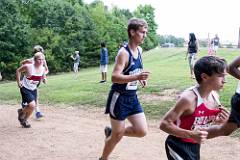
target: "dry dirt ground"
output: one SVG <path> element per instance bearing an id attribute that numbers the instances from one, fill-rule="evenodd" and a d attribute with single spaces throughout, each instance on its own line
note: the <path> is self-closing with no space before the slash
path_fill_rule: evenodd
<path id="1" fill-rule="evenodd" d="M 0 105 L 0 160 L 97 160 L 102 150 L 104 139 L 103 128 L 110 123 L 107 116 L 103 114 L 103 108 L 83 107 L 67 107 L 61 106 L 55 107 L 45 106 L 41 106 L 45 116 L 42 120 L 37 120 L 32 116 L 29 121 L 33 127 L 29 129 L 21 128 L 17 120 L 17 111 L 18 106 Z M 124 137 L 124 138 L 116 148 L 111 156 L 110 160 L 166 160 L 164 145 L 164 141 L 167 135 L 158 129 L 159 120 L 148 120 L 149 127 L 149 131 L 147 136 L 141 139 Z M 240 139 L 229 137 L 220 137 L 209 141 L 202 145 L 201 156 L 202 160 L 240 160 Z"/>

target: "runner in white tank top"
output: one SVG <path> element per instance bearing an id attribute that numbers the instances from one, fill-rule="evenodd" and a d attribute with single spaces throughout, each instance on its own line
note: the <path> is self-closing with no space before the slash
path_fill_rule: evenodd
<path id="1" fill-rule="evenodd" d="M 37 90 L 37 99 L 35 109 L 35 115 L 37 119 L 42 118 L 43 116 L 43 115 L 38 104 L 39 104 L 39 90 Z M 45 69 L 45 74 L 44 74 L 45 76 L 42 82 L 45 84 L 47 83 L 47 80 L 46 75 L 47 75 L 49 71 L 48 66 L 46 60 L 45 61 L 44 59 L 43 65 Z M 38 45 L 36 45 L 35 47 L 34 45 L 33 52 L 34 54 L 38 52 L 39 52 L 43 53 L 44 56 L 44 51 L 44 50 L 42 46 Z M 20 62 L 21 65 L 27 64 L 31 64 L 34 63 L 34 59 L 33 57 L 29 59 L 26 59 Z M 21 103 L 21 105 L 24 109 L 24 106 L 27 104 Z M 41 83 L 40 83 L 36 86 L 39 87 Z M 45 55 L 44 58 L 45 59 Z"/>
<path id="2" fill-rule="evenodd" d="M 26 105 L 23 109 L 19 109 L 18 112 L 18 121 L 19 119 L 21 125 L 25 128 L 27 128 L 31 127 L 30 124 L 28 124 L 27 120 L 32 113 L 36 105 L 37 93 L 37 84 L 43 79 L 43 75 L 45 70 L 43 66 L 44 58 L 43 54 L 41 52 L 37 52 L 34 56 L 34 63 L 32 64 L 27 64 L 23 65 L 17 69 L 16 73 L 17 83 L 20 89 L 20 90 L 22 97 L 22 101 L 27 103 L 27 107 Z M 20 81 L 21 73 L 25 73 L 23 80 L 24 81 Z"/>
<path id="3" fill-rule="evenodd" d="M 29 76 L 25 75 L 24 76 L 22 80 L 22 86 L 30 90 L 34 90 L 37 89 L 37 86 L 44 77 L 43 77 L 45 70 L 46 69 L 42 66 L 39 67 L 38 72 L 36 69 L 34 65 L 35 64 L 28 64 L 26 65 L 30 68 L 30 72 L 32 72 L 28 74 L 30 74 Z"/>

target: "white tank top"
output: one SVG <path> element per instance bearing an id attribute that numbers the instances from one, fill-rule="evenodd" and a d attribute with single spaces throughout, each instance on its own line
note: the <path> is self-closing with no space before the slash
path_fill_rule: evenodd
<path id="1" fill-rule="evenodd" d="M 44 71 L 45 71 L 43 66 L 40 67 L 40 72 L 38 73 L 36 73 L 36 68 L 35 70 L 34 64 L 29 64 L 31 68 L 31 72 L 29 76 L 24 75 L 23 80 L 22 78 L 22 83 L 23 87 L 24 87 L 30 90 L 34 90 L 38 87 L 37 86 L 43 78 Z"/>

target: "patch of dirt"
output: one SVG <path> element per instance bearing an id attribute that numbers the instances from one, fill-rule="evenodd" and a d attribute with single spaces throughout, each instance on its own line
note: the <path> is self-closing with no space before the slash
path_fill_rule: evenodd
<path id="1" fill-rule="evenodd" d="M 162 92 L 151 94 L 146 94 L 140 95 L 140 98 L 144 101 L 171 101 L 176 100 L 180 93 L 178 90 L 174 89 L 167 89 Z"/>
<path id="2" fill-rule="evenodd" d="M 18 106 L 0 105 L 0 160 L 53 160 L 97 160 L 102 151 L 104 140 L 103 128 L 110 124 L 108 116 L 103 114 L 104 109 L 100 108 L 92 108 L 88 109 L 85 107 L 67 107 L 63 106 L 59 107 L 47 106 L 40 106 L 45 116 L 42 120 L 37 120 L 32 116 L 29 121 L 33 128 L 27 129 L 21 128 L 17 119 L 17 110 Z M 155 120 L 148 120 L 149 127 L 149 131 L 147 136 L 143 138 L 134 138 L 124 137 L 122 141 L 116 147 L 110 158 L 112 160 L 167 160 L 165 153 L 164 144 L 167 134 L 158 129 L 159 121 Z M 229 137 L 221 137 L 216 139 L 208 140 L 201 148 L 201 160 L 240 160 L 240 139 Z"/>

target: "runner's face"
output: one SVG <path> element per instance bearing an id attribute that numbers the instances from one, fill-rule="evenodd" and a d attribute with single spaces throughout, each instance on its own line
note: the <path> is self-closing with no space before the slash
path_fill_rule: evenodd
<path id="1" fill-rule="evenodd" d="M 223 87 L 226 82 L 226 78 L 225 78 L 227 74 L 226 69 L 223 73 L 219 74 L 213 74 L 213 75 L 209 77 L 209 83 L 211 86 L 212 84 L 213 90 L 217 90 L 217 91 L 223 88 Z"/>
<path id="2" fill-rule="evenodd" d="M 133 38 L 134 38 L 136 42 L 140 44 L 144 42 L 144 40 L 147 35 L 147 31 L 148 31 L 147 27 L 141 27 L 136 31 L 134 31 Z"/>
<path id="3" fill-rule="evenodd" d="M 40 57 L 36 58 L 35 63 L 38 65 L 42 65 L 44 61 L 44 57 L 42 56 L 38 56 Z"/>

